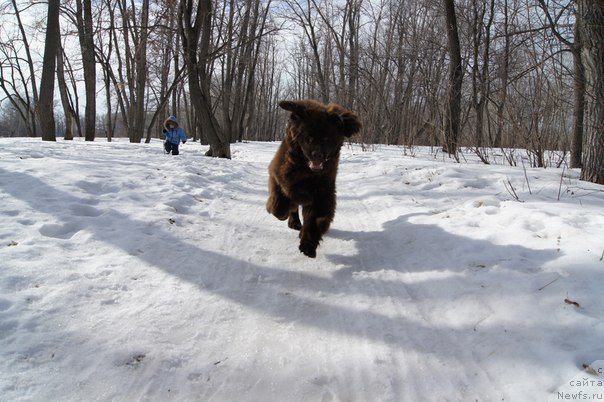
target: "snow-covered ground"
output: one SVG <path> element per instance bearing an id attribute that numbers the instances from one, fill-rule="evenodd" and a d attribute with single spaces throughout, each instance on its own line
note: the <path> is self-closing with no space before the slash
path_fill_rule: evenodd
<path id="1" fill-rule="evenodd" d="M 45 143 L 37 139 L 0 139 L 0 401 L 492 401 L 528 401 L 565 400 L 565 393 L 584 391 L 571 380 L 603 381 L 598 364 L 585 371 L 583 366 L 604 358 L 604 187 L 578 181 L 578 170 L 526 168 L 481 164 L 471 158 L 459 165 L 421 148 L 409 153 L 398 147 L 378 147 L 367 153 L 355 146 L 343 149 L 338 180 L 338 207 L 333 225 L 313 260 L 299 254 L 297 233 L 265 212 L 267 166 L 278 144 L 270 143 L 234 144 L 232 161 L 202 157 L 204 147 L 187 142 L 178 158 L 164 155 L 159 141 L 141 144 L 76 141 Z M 604 386 L 595 388 L 604 400 Z"/>

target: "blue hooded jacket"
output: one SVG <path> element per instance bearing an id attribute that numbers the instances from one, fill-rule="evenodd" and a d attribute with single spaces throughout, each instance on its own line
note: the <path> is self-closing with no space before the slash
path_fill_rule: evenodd
<path id="1" fill-rule="evenodd" d="M 175 116 L 170 116 L 164 123 L 164 127 L 163 133 L 164 131 L 166 141 L 175 144 L 179 144 L 180 140 L 184 144 L 187 139 L 184 131 L 178 124 L 177 120 Z M 169 128 L 167 123 L 172 123 L 177 126 L 174 128 Z"/>

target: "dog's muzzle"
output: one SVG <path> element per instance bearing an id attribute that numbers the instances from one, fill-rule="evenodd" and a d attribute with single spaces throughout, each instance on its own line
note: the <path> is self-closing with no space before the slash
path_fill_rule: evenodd
<path id="1" fill-rule="evenodd" d="M 309 160 L 308 165 L 310 169 L 314 172 L 318 172 L 322 170 L 323 170 L 324 164 L 325 161 L 319 160 Z"/>

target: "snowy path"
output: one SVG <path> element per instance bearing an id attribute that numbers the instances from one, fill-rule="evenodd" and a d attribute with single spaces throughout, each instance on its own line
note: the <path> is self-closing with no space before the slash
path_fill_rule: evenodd
<path id="1" fill-rule="evenodd" d="M 48 144 L 35 140 L 0 140 L 0 396 L 0 400 L 305 401 L 393 401 L 546 400 L 582 370 L 580 366 L 604 358 L 604 296 L 600 290 L 604 279 L 604 188 L 577 181 L 577 171 L 563 174 L 560 169 L 529 169 L 530 194 L 521 168 L 471 163 L 458 165 L 426 156 L 405 157 L 399 148 L 384 147 L 373 152 L 345 148 L 338 178 L 338 207 L 334 224 L 312 260 L 297 252 L 297 233 L 265 212 L 267 167 L 277 144 L 236 144 L 232 161 L 203 158 L 200 146 L 187 143 L 178 159 L 161 154 L 161 143 L 144 144 L 63 142 Z M 523 203 L 513 200 L 502 182 L 511 181 Z M 580 308 L 564 303 L 565 297 L 580 302 Z"/>

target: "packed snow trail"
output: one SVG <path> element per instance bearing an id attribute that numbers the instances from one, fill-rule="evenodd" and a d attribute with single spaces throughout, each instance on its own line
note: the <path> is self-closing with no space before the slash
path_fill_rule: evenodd
<path id="1" fill-rule="evenodd" d="M 48 400 L 309 401 L 556 400 L 557 392 L 586 365 L 603 358 L 604 265 L 600 257 L 604 249 L 604 188 L 577 181 L 577 171 L 529 169 L 530 193 L 522 169 L 496 165 L 454 164 L 428 154 L 406 157 L 400 147 L 385 147 L 366 153 L 355 147 L 344 148 L 338 179 L 338 206 L 334 222 L 313 260 L 298 253 L 298 234 L 266 213 L 267 167 L 277 143 L 234 144 L 232 161 L 204 158 L 198 144 L 187 144 L 179 157 L 163 156 L 160 141 L 151 144 L 60 142 L 54 144 L 28 139 L 0 139 L 0 347 L 0 400 Z M 515 185 L 519 202 L 506 191 L 506 184 Z M 580 307 L 564 303 L 565 298 L 578 301 Z"/>

